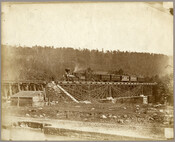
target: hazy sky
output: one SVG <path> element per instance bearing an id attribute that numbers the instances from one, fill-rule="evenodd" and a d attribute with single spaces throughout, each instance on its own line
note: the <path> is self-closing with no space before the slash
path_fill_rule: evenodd
<path id="1" fill-rule="evenodd" d="M 57 3 L 47 4 L 49 3 L 41 4 L 16 4 L 2 3 L 2 44 L 28 46 L 39 45 L 44 46 L 65 47 L 84 48 L 93 49 L 116 50 L 129 51 L 146 52 L 161 53 L 171 55 L 173 54 L 173 16 L 152 7 L 144 3 L 128 2 L 100 2 L 96 3 Z"/>

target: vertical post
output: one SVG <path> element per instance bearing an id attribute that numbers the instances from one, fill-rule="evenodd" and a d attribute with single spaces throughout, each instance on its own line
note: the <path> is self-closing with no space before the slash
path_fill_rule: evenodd
<path id="1" fill-rule="evenodd" d="M 44 88 L 42 84 L 41 85 L 41 90 L 44 91 Z"/>
<path id="2" fill-rule="evenodd" d="M 29 82 L 28 87 L 28 91 L 32 90 L 31 89 L 31 84 Z"/>
<path id="3" fill-rule="evenodd" d="M 88 86 L 88 92 L 89 102 L 90 100 L 90 83 Z"/>
<path id="4" fill-rule="evenodd" d="M 4 85 L 4 93 L 6 100 L 7 98 L 7 89 Z"/>
<path id="5" fill-rule="evenodd" d="M 24 90 L 23 85 L 22 83 L 20 86 L 21 89 L 19 90 L 23 91 Z"/>
<path id="6" fill-rule="evenodd" d="M 40 84 L 38 84 L 37 89 L 39 92 L 40 90 Z"/>
<path id="7" fill-rule="evenodd" d="M 29 84 L 26 84 L 26 89 L 28 92 L 29 88 Z"/>
<path id="8" fill-rule="evenodd" d="M 45 88 L 43 88 L 44 94 L 44 101 L 46 101 L 46 93 Z"/>
<path id="9" fill-rule="evenodd" d="M 9 93 L 11 97 L 12 95 L 12 87 L 10 83 L 9 85 Z"/>
<path id="10" fill-rule="evenodd" d="M 82 88 L 83 88 L 80 84 L 79 87 L 80 89 L 81 87 L 80 92 L 80 97 L 84 96 L 82 94 Z M 78 85 L 77 84 L 77 86 L 78 86 Z M 75 86 L 75 88 L 76 88 L 76 87 Z"/>
<path id="11" fill-rule="evenodd" d="M 150 94 L 152 97 L 152 84 L 150 87 L 151 91 L 150 89 Z"/>
<path id="12" fill-rule="evenodd" d="M 112 97 L 111 90 L 111 85 L 109 85 L 109 97 Z"/>
<path id="13" fill-rule="evenodd" d="M 143 84 L 142 86 L 142 95 L 144 95 Z"/>
<path id="14" fill-rule="evenodd" d="M 36 91 L 36 87 L 34 83 L 34 91 Z"/>
<path id="15" fill-rule="evenodd" d="M 50 100 L 50 95 L 48 98 L 48 105 L 50 106 L 51 105 Z"/>
<path id="16" fill-rule="evenodd" d="M 26 91 L 26 87 L 24 83 L 23 84 L 23 91 Z"/>
<path id="17" fill-rule="evenodd" d="M 153 103 L 154 101 L 152 91 L 153 88 L 151 84 L 150 86 L 149 89 L 150 87 L 150 92 L 148 93 L 151 93 L 147 95 L 149 95 L 148 98 L 148 103 L 151 103 L 149 102 Z"/>
<path id="18" fill-rule="evenodd" d="M 21 90 L 19 82 L 18 85 L 18 90 L 20 93 Z"/>
<path id="19" fill-rule="evenodd" d="M 19 108 L 19 96 L 18 99 L 17 105 Z"/>
<path id="20" fill-rule="evenodd" d="M 126 85 L 127 88 L 126 89 L 128 92 L 128 97 L 131 97 L 129 85 Z"/>
<path id="21" fill-rule="evenodd" d="M 129 93 L 128 97 L 129 95 L 128 102 L 129 100 L 128 104 L 131 105 L 132 96 L 133 94 L 131 92 L 130 86 L 131 87 L 130 85 L 126 85 L 128 86 L 128 95 Z"/>
<path id="22" fill-rule="evenodd" d="M 36 85 L 36 91 L 38 91 L 38 85 L 36 83 L 35 87 Z"/>
<path id="23" fill-rule="evenodd" d="M 22 84 L 23 90 L 24 92 L 26 89 L 25 84 Z"/>

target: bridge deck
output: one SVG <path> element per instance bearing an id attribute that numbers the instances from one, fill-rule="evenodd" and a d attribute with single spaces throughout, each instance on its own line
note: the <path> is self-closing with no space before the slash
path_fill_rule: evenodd
<path id="1" fill-rule="evenodd" d="M 46 81 L 38 80 L 2 80 L 1 83 L 5 84 L 9 84 L 7 83 L 11 84 L 20 83 L 21 84 L 22 83 L 26 84 L 31 83 L 35 83 L 33 84 L 38 83 L 46 84 Z"/>
<path id="2" fill-rule="evenodd" d="M 55 81 L 59 84 L 64 84 L 62 85 L 66 84 L 64 85 L 73 84 L 71 85 L 76 84 L 90 84 L 99 85 L 97 84 L 102 85 L 106 85 L 104 84 L 108 85 L 106 84 L 111 85 L 157 85 L 157 84 L 155 81 L 154 83 L 146 82 L 141 83 L 137 82 L 101 82 L 85 81 Z M 24 84 L 33 84 L 31 83 L 38 84 L 46 84 L 46 81 L 38 80 L 15 80 L 17 81 L 13 80 L 2 80 L 1 83 L 4 84 L 17 84 L 15 83 Z"/>
<path id="3" fill-rule="evenodd" d="M 58 84 L 66 84 L 64 85 L 69 84 L 73 84 L 71 85 L 76 84 L 93 84 L 91 85 L 96 84 L 100 84 L 98 85 L 102 84 L 105 85 L 103 84 L 116 85 L 157 85 L 157 83 L 156 82 L 152 83 L 148 83 L 146 82 L 142 83 L 134 82 L 95 82 L 81 81 L 73 81 L 75 82 L 69 81 L 59 81 Z"/>

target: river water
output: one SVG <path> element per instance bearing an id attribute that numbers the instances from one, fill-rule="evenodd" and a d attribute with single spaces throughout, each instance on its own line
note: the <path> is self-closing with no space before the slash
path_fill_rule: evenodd
<path id="1" fill-rule="evenodd" d="M 2 140 L 21 140 L 19 141 L 24 140 L 45 140 L 43 141 L 48 140 L 83 140 L 83 139 L 75 137 L 66 137 L 62 136 L 48 135 L 44 134 L 41 130 L 32 129 L 28 128 L 27 129 L 25 128 L 9 128 L 7 129 L 2 129 L 1 132 L 1 136 Z"/>

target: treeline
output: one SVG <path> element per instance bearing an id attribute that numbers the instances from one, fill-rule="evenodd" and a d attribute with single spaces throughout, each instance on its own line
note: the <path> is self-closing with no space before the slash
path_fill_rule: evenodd
<path id="1" fill-rule="evenodd" d="M 65 47 L 60 48 L 46 47 L 35 46 L 31 48 L 29 47 L 12 47 L 2 46 L 2 66 L 3 72 L 8 79 L 36 79 L 47 80 L 53 77 L 56 79 L 60 79 L 64 73 L 64 68 L 70 68 L 72 71 L 77 70 L 85 69 L 89 67 L 95 71 L 101 71 L 114 72 L 121 71 L 126 74 L 131 75 L 135 75 L 139 76 L 140 75 L 146 77 L 153 77 L 157 75 L 160 76 L 165 75 L 170 68 L 169 66 L 170 57 L 162 54 L 139 53 L 133 52 L 109 51 L 103 52 L 105 51 L 83 49 L 63 48 Z"/>
<path id="2" fill-rule="evenodd" d="M 132 75 L 143 76 L 147 79 L 158 83 L 154 92 L 155 97 L 158 102 L 164 102 L 166 96 L 172 104 L 173 92 L 173 67 L 172 69 L 173 58 L 166 55 L 161 54 L 141 53 L 132 52 L 112 51 L 105 51 L 83 49 L 63 48 L 65 47 L 60 48 L 46 47 L 35 46 L 31 48 L 29 47 L 20 47 L 2 46 L 1 50 L 2 54 L 1 70 L 2 72 L 2 79 L 11 80 L 49 80 L 53 78 L 57 80 L 61 79 L 64 73 L 65 68 L 69 68 L 73 71 L 76 71 L 85 69 L 90 68 L 94 71 L 103 71 L 111 73 Z"/>

